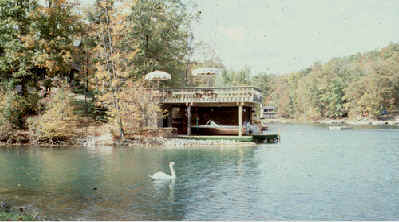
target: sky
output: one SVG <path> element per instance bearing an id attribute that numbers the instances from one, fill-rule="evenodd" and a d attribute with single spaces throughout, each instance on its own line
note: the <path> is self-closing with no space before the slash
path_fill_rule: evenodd
<path id="1" fill-rule="evenodd" d="M 399 20 L 399 0 L 278 0 L 197 0 L 197 4 L 202 13 L 200 22 L 193 26 L 196 41 L 201 41 L 210 45 L 228 68 L 235 69 L 240 69 L 247 66 L 254 72 L 283 73 L 298 71 L 311 65 L 316 62 L 325 62 L 332 58 L 355 54 L 385 47 L 392 42 L 399 43 L 399 28 L 393 24 Z"/>
<path id="2" fill-rule="evenodd" d="M 393 24 L 399 20 L 399 0 L 193 0 L 197 5 L 197 10 L 201 11 L 201 20 L 193 25 L 194 37 L 194 42 L 204 42 L 212 48 L 227 68 L 238 70 L 247 66 L 254 72 L 283 73 L 298 71 L 308 67 L 317 62 L 325 62 L 332 58 L 345 56 L 377 49 L 387 46 L 391 42 L 399 43 L 399 28 Z M 94 2 L 94 0 L 83 0 L 83 2 Z"/>

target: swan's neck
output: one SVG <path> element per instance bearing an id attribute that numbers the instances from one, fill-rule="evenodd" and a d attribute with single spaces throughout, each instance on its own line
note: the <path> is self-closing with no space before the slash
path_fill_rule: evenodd
<path id="1" fill-rule="evenodd" d="M 171 177 L 174 178 L 176 177 L 175 172 L 175 171 L 172 165 L 169 165 L 171 173 Z"/>

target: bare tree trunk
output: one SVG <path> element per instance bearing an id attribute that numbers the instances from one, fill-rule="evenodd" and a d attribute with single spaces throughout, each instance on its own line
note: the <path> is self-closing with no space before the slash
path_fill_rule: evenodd
<path id="1" fill-rule="evenodd" d="M 110 4 L 110 0 L 107 0 L 107 3 L 105 8 L 106 12 L 105 14 L 106 18 L 106 31 L 108 39 L 107 38 L 108 42 L 105 41 L 105 36 L 104 39 L 104 48 L 107 44 L 108 46 L 108 50 L 106 50 L 107 54 L 107 65 L 109 65 L 110 70 L 108 71 L 111 71 L 110 82 L 113 99 L 113 102 L 114 106 L 118 113 L 118 121 L 119 125 L 120 137 L 122 138 L 124 137 L 124 133 L 122 120 L 120 115 L 121 115 L 119 104 L 119 100 L 117 96 L 120 90 L 120 86 L 119 85 L 114 88 L 113 88 L 112 84 L 113 80 L 118 78 L 117 74 L 116 73 L 115 66 L 113 63 L 112 59 L 110 59 L 114 52 L 113 47 L 112 36 L 110 32 L 111 27 L 110 26 L 110 20 L 109 16 L 108 3 Z"/>

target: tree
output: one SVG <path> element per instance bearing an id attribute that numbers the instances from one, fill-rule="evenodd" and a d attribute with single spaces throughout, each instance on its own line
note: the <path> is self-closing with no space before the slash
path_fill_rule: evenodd
<path id="1" fill-rule="evenodd" d="M 162 111 L 159 106 L 156 98 L 158 97 L 158 91 L 153 90 L 144 88 L 143 80 L 135 81 L 130 80 L 126 83 L 126 87 L 123 88 L 120 93 L 120 113 L 121 119 L 123 123 L 124 128 L 124 132 L 128 135 L 141 134 L 142 131 L 149 127 L 153 129 L 158 127 L 157 122 L 163 115 Z"/>
<path id="2" fill-rule="evenodd" d="M 126 24 L 126 14 L 122 10 L 118 10 L 114 4 L 114 0 L 98 0 L 96 6 L 99 13 L 99 19 L 98 23 L 94 23 L 93 33 L 90 33 L 91 35 L 98 36 L 98 43 L 95 48 L 96 71 L 95 75 L 98 80 L 102 82 L 100 89 L 101 93 L 98 96 L 98 101 L 109 109 L 111 117 L 117 122 L 119 131 L 119 136 L 124 137 L 124 130 L 120 105 L 120 94 L 124 81 L 128 78 L 129 66 L 129 60 L 135 56 L 136 52 L 134 51 L 129 51 L 127 46 L 136 43 L 130 38 L 128 38 L 126 30 L 130 29 L 127 22 Z"/>
<path id="3" fill-rule="evenodd" d="M 129 77 L 138 78 L 152 71 L 159 70 L 165 71 L 172 74 L 172 80 L 168 83 L 172 85 L 183 85 L 184 78 L 187 68 L 188 58 L 191 53 L 192 48 L 191 44 L 193 37 L 190 26 L 193 21 L 197 18 L 197 14 L 191 12 L 186 4 L 181 0 L 138 0 L 132 5 L 130 14 L 128 18 L 132 28 L 129 31 L 130 38 L 137 40 L 137 44 L 129 50 L 138 50 L 137 54 L 131 63 L 133 68 Z"/>
<path id="4" fill-rule="evenodd" d="M 32 67 L 32 63 L 29 57 L 26 56 L 27 51 L 24 45 L 23 37 L 27 35 L 30 31 L 30 26 L 32 22 L 31 17 L 31 13 L 37 6 L 36 1 L 20 0 L 17 1 L 13 0 L 0 0 L 0 73 L 0 77 L 3 87 L 9 87 L 13 89 L 18 85 L 25 85 L 26 80 L 31 79 L 33 74 L 31 71 Z M 23 87 L 24 92 L 25 87 Z"/>
<path id="5" fill-rule="evenodd" d="M 38 5 L 36 0 L 20 0 L 16 1 L 6 0 L 0 0 L 0 52 L 2 55 L 0 58 L 0 78 L 4 81 L 9 83 L 11 88 L 15 88 L 16 85 L 21 85 L 23 94 L 27 92 L 27 86 L 37 86 L 38 81 L 56 76 L 62 77 L 70 73 L 72 65 L 71 57 L 74 37 L 80 32 L 80 27 L 79 18 L 73 14 L 74 5 L 65 0 L 52 0 L 48 7 Z"/>
<path id="6" fill-rule="evenodd" d="M 398 110 L 399 106 L 399 44 L 391 44 L 386 47 L 381 49 L 340 58 L 334 58 L 324 64 L 317 63 L 302 72 L 298 72 L 274 77 L 272 81 L 269 99 L 277 104 L 280 114 L 286 117 L 301 119 L 314 120 L 326 118 L 340 118 L 348 116 L 352 118 L 364 117 L 373 119 L 378 118 L 381 114 L 394 112 Z"/>
<path id="7" fill-rule="evenodd" d="M 143 80 L 133 79 L 129 74 L 130 69 L 134 67 L 132 62 L 137 55 L 137 40 L 130 35 L 128 31 L 132 29 L 131 23 L 127 22 L 127 13 L 118 7 L 126 7 L 126 5 L 114 5 L 113 0 L 97 0 L 97 7 L 98 17 L 97 23 L 93 23 L 91 35 L 99 37 L 99 40 L 93 52 L 96 70 L 94 79 L 101 83 L 95 86 L 99 88 L 96 100 L 109 110 L 110 123 L 118 129 L 118 137 L 122 138 L 126 135 L 137 133 L 149 125 L 156 126 L 156 121 L 159 116 L 160 110 L 154 98 L 155 91 L 144 88 Z"/>
<path id="8" fill-rule="evenodd" d="M 25 45 L 26 49 L 31 52 L 33 67 L 45 70 L 46 79 L 57 77 L 61 78 L 70 77 L 73 65 L 73 60 L 72 56 L 77 49 L 74 45 L 74 41 L 78 39 L 82 31 L 82 24 L 79 17 L 74 12 L 76 5 L 67 0 L 48 0 L 48 7 L 44 6 L 39 6 L 31 13 L 33 21 L 31 25 L 32 32 L 24 37 Z"/>
<path id="9" fill-rule="evenodd" d="M 26 117 L 37 112 L 37 103 L 39 95 L 38 90 L 43 86 L 50 87 L 49 83 L 53 77 L 64 77 L 69 75 L 72 66 L 71 61 L 71 52 L 73 48 L 72 42 L 75 34 L 79 32 L 79 22 L 77 17 L 73 13 L 73 5 L 65 0 L 52 0 L 50 6 L 46 7 L 38 4 L 36 0 L 20 0 L 16 1 L 6 0 L 0 0 L 0 78 L 3 88 L 17 92 L 12 94 L 7 94 L 9 103 L 3 110 L 4 114 L 15 127 L 21 128 L 25 127 L 25 121 Z"/>
<path id="10" fill-rule="evenodd" d="M 269 75 L 265 73 L 261 73 L 256 75 L 251 78 L 251 85 L 252 85 L 260 89 L 261 89 L 262 93 L 266 96 L 268 94 L 271 87 L 270 85 L 271 79 L 270 75 Z"/>
<path id="11" fill-rule="evenodd" d="M 219 86 L 226 86 L 224 87 L 231 86 L 247 86 L 251 84 L 251 72 L 250 68 L 246 66 L 246 67 L 243 68 L 237 71 L 223 69 L 221 75 L 216 80 L 216 85 Z"/>

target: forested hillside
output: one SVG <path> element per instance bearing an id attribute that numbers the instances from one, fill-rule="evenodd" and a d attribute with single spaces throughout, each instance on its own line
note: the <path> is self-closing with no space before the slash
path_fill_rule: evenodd
<path id="1" fill-rule="evenodd" d="M 317 63 L 302 71 L 280 75 L 263 73 L 259 74 L 251 74 L 251 70 L 247 67 L 238 71 L 224 70 L 217 80 L 217 85 L 224 86 L 253 85 L 263 90 L 265 98 L 265 103 L 276 107 L 281 117 L 302 120 L 317 120 L 330 118 L 334 119 L 346 117 L 353 119 L 367 118 L 375 119 L 383 115 L 397 112 L 399 108 L 399 44 L 392 44 L 382 49 L 340 58 L 335 58 L 323 64 Z"/>
<path id="2" fill-rule="evenodd" d="M 235 86 L 252 85 L 261 89 L 265 97 L 265 104 L 274 105 L 282 118 L 288 118 L 300 120 L 317 120 L 330 118 L 334 119 L 346 117 L 353 119 L 358 119 L 362 118 L 375 119 L 382 115 L 394 113 L 399 110 L 399 44 L 393 43 L 381 49 L 340 58 L 334 58 L 323 64 L 317 63 L 306 69 L 297 72 L 284 74 L 271 74 L 267 73 L 253 74 L 248 66 L 238 70 L 225 70 L 217 77 L 216 86 Z"/>
<path id="3" fill-rule="evenodd" d="M 397 111 L 399 107 L 399 44 L 391 44 L 379 50 L 362 53 L 341 58 L 334 58 L 324 64 L 317 63 L 305 70 L 285 75 L 275 75 L 270 78 L 270 89 L 266 101 L 277 106 L 279 112 L 282 117 L 299 119 L 312 120 L 347 117 L 354 119 L 363 118 L 375 119 L 381 115 Z"/>

